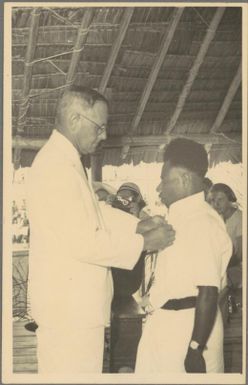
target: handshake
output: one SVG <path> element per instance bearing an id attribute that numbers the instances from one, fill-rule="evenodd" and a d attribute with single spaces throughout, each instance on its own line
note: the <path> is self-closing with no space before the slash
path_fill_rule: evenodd
<path id="1" fill-rule="evenodd" d="M 157 215 L 140 221 L 137 226 L 136 232 L 142 235 L 144 239 L 144 245 L 143 250 L 155 251 L 156 250 L 162 250 L 171 245 L 172 245 L 175 239 L 175 232 L 172 226 L 168 224 L 162 216 Z"/>

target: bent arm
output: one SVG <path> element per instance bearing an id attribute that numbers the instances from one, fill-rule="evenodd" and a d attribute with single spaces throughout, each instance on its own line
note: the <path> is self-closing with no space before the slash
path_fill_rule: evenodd
<path id="1" fill-rule="evenodd" d="M 194 324 L 192 336 L 191 341 L 193 342 L 189 344 L 187 353 L 185 359 L 184 364 L 186 372 L 191 373 L 206 373 L 206 364 L 202 352 L 206 346 L 209 337 L 215 322 L 217 307 L 218 292 L 218 288 L 213 286 L 199 286 L 199 293 L 197 297 L 196 303 Z M 199 344 L 198 347 L 193 345 L 195 342 Z"/>
<path id="2" fill-rule="evenodd" d="M 83 181 L 79 173 L 71 167 L 66 166 L 62 168 L 57 167 L 51 170 L 46 170 L 39 173 L 36 172 L 29 184 L 29 200 L 31 232 L 36 233 L 36 238 L 46 240 L 44 247 L 54 251 L 55 254 L 61 255 L 61 260 L 72 259 L 76 259 L 88 263 L 106 267 L 116 267 L 132 269 L 138 259 L 143 248 L 144 241 L 142 236 L 136 233 L 137 219 L 127 226 L 126 220 L 118 217 L 107 231 L 103 229 L 99 228 L 96 215 L 92 203 L 91 193 L 85 181 Z"/>

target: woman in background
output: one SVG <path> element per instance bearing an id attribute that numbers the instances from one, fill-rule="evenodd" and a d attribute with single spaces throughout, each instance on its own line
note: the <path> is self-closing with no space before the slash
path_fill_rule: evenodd
<path id="1" fill-rule="evenodd" d="M 233 253 L 227 269 L 227 275 L 228 283 L 227 292 L 222 292 L 220 295 L 219 304 L 222 312 L 224 325 L 228 324 L 230 313 L 235 312 L 238 304 L 241 305 L 242 301 L 242 223 L 242 212 L 237 208 L 236 203 L 237 199 L 232 189 L 227 185 L 222 183 L 218 183 L 213 185 L 210 191 L 210 203 L 213 207 L 222 217 L 225 223 L 227 231 L 232 241 L 233 247 Z"/>
<path id="2" fill-rule="evenodd" d="M 228 233 L 232 241 L 233 245 L 233 253 L 230 265 L 234 265 L 238 264 L 242 262 L 242 213 L 235 205 L 237 199 L 232 189 L 228 185 L 221 183 L 217 183 L 212 186 L 211 191 L 211 203 L 218 213 L 223 217 L 226 227 Z"/>

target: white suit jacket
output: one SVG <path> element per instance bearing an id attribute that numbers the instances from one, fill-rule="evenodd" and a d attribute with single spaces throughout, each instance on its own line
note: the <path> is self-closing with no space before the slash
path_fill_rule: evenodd
<path id="1" fill-rule="evenodd" d="M 27 200 L 30 223 L 29 289 L 32 315 L 38 324 L 46 326 L 57 323 L 60 327 L 67 327 L 69 323 L 74 327 L 95 327 L 105 325 L 109 318 L 112 295 L 112 279 L 109 267 L 118 267 L 132 270 L 138 259 L 143 247 L 143 237 L 135 233 L 137 223 L 137 219 L 119 210 L 112 209 L 113 221 L 109 218 L 106 230 L 96 210 L 97 202 L 86 178 L 78 153 L 71 143 L 60 133 L 54 130 L 49 140 L 36 156 L 29 175 Z"/>

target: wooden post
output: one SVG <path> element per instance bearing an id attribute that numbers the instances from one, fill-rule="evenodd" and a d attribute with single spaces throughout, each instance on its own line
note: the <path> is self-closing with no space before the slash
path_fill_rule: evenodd
<path id="1" fill-rule="evenodd" d="M 31 88 L 32 76 L 32 72 L 33 62 L 35 55 L 35 50 L 38 37 L 39 27 L 40 8 L 34 8 L 31 14 L 31 24 L 29 32 L 29 37 L 24 64 L 24 70 L 23 85 L 17 120 L 17 127 L 16 142 L 17 144 L 14 151 L 14 157 L 13 161 L 15 169 L 18 169 L 20 165 L 21 153 L 21 148 L 17 146 L 20 139 L 20 135 L 24 132 L 27 112 L 29 107 L 29 93 Z"/>
<path id="2" fill-rule="evenodd" d="M 219 24 L 225 11 L 225 7 L 220 7 L 222 8 L 218 8 L 214 16 L 208 29 L 202 44 L 191 69 L 187 80 L 180 95 L 174 112 L 164 133 L 165 135 L 169 135 L 173 130 L 184 107 L 187 97 L 188 97 L 194 81 L 198 74 L 200 67 L 203 62 L 208 50 L 210 44 L 214 37 Z"/>

